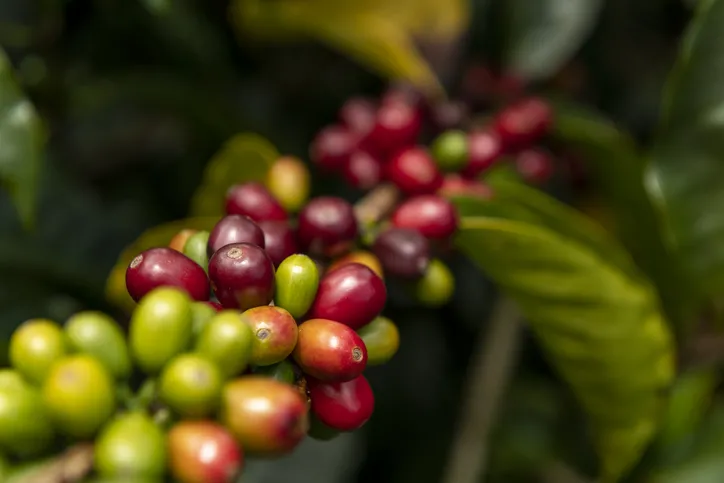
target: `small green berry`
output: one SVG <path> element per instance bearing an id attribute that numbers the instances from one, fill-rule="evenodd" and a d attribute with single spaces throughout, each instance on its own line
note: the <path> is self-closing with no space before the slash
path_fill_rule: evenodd
<path id="1" fill-rule="evenodd" d="M 201 266 L 205 270 L 207 270 L 208 263 L 207 246 L 210 233 L 207 231 L 198 231 L 189 237 L 183 247 L 183 254 Z"/>
<path id="2" fill-rule="evenodd" d="M 309 310 L 316 296 L 319 285 L 319 273 L 316 263 L 308 255 L 296 254 L 288 257 L 280 264 L 276 271 L 276 286 L 275 305 L 284 308 L 296 319 L 303 317 Z"/>
<path id="3" fill-rule="evenodd" d="M 466 133 L 459 130 L 451 130 L 442 133 L 434 140 L 431 147 L 432 155 L 440 169 L 447 172 L 457 172 L 464 168 L 468 162 L 468 142 Z"/>
<path id="4" fill-rule="evenodd" d="M 425 273 L 422 278 L 415 282 L 415 293 L 416 297 L 421 304 L 430 307 L 438 307 L 444 305 L 449 302 L 454 293 L 455 287 L 455 283 L 454 276 L 446 265 L 440 259 L 432 259 Z"/>

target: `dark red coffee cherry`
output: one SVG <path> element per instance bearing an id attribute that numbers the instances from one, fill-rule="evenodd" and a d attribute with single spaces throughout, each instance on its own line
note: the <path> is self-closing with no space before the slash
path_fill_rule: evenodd
<path id="1" fill-rule="evenodd" d="M 529 146 L 544 136 L 552 126 L 552 110 L 548 103 L 541 99 L 533 97 L 521 100 L 509 106 L 497 115 L 494 123 L 495 128 L 501 139 L 506 151 L 514 150 Z"/>
<path id="2" fill-rule="evenodd" d="M 349 131 L 360 137 L 364 137 L 371 131 L 375 124 L 377 106 L 372 100 L 359 97 L 355 97 L 346 101 L 339 110 L 339 120 Z"/>
<path id="3" fill-rule="evenodd" d="M 283 221 L 287 219 L 288 215 L 277 200 L 270 193 L 265 186 L 257 182 L 251 182 L 232 186 L 227 192 L 225 208 L 227 214 L 243 215 L 247 216 L 256 222 L 271 220 Z"/>
<path id="4" fill-rule="evenodd" d="M 534 184 L 541 184 L 546 182 L 552 177 L 554 170 L 553 160 L 547 152 L 541 149 L 532 148 L 522 151 L 516 156 L 515 163 L 516 168 L 519 174 L 527 181 Z"/>
<path id="5" fill-rule="evenodd" d="M 431 194 L 438 190 L 441 186 L 443 181 L 443 177 L 435 162 L 428 152 L 424 148 L 418 147 L 414 147 L 403 150 L 391 159 L 387 167 L 387 178 L 395 184 L 405 195 L 412 196 L 422 194 Z"/>
<path id="6" fill-rule="evenodd" d="M 389 154 L 397 150 L 414 144 L 419 134 L 421 125 L 421 117 L 418 109 L 405 102 L 393 101 L 383 101 L 376 114 L 375 124 L 368 138 L 369 145 L 380 154 Z"/>
<path id="7" fill-rule="evenodd" d="M 297 233 L 298 241 L 302 249 L 313 254 L 323 254 L 329 256 L 333 256 L 339 252 L 346 251 L 356 238 L 358 234 L 358 227 L 352 205 L 343 199 L 336 197 L 325 196 L 312 199 L 299 213 Z"/>
<path id="8" fill-rule="evenodd" d="M 149 292 L 160 286 L 171 286 L 183 289 L 195 300 L 204 301 L 209 299 L 209 281 L 203 268 L 192 260 L 176 250 L 165 247 L 147 249 L 134 258 L 129 265 L 126 272 L 126 284 L 128 292 L 134 300 L 138 301 Z"/>
<path id="9" fill-rule="evenodd" d="M 349 185 L 362 190 L 369 190 L 379 184 L 383 177 L 383 165 L 378 159 L 368 152 L 361 150 L 357 150 L 351 156 L 343 171 L 343 175 L 346 181 Z"/>
<path id="10" fill-rule="evenodd" d="M 373 251 L 382 264 L 385 272 L 390 275 L 402 278 L 419 278 L 424 274 L 430 261 L 430 249 L 428 240 L 416 230 L 404 228 L 391 228 L 379 234 L 373 245 Z"/>
<path id="11" fill-rule="evenodd" d="M 367 361 L 367 350 L 360 336 L 348 326 L 335 321 L 324 319 L 309 319 L 299 326 L 298 341 L 293 353 L 293 358 L 304 373 L 322 381 L 333 382 L 349 381 L 360 375 L 366 367 Z"/>
<path id="12" fill-rule="evenodd" d="M 245 310 L 250 308 L 269 304 L 273 298 L 275 286 L 275 275 L 273 263 L 264 250 L 257 245 L 246 243 L 238 243 L 225 246 L 216 251 L 209 261 L 208 272 L 212 287 L 220 303 L 226 308 L 234 308 Z"/>
<path id="13" fill-rule="evenodd" d="M 308 378 L 308 389 L 311 402 L 311 410 L 313 415 L 328 427 L 341 431 L 353 431 L 362 427 L 372 416 L 374 409 L 374 395 L 370 384 L 362 374 L 354 379 L 345 382 L 327 383 L 312 378 Z"/>
<path id="14" fill-rule="evenodd" d="M 357 137 L 349 130 L 344 126 L 333 125 L 324 128 L 317 134 L 312 143 L 310 149 L 310 156 L 313 162 L 322 170 L 328 172 L 336 172 L 343 168 L 357 145 Z"/>
<path id="15" fill-rule="evenodd" d="M 499 136 L 494 132 L 490 130 L 479 130 L 468 133 L 468 162 L 461 172 L 463 176 L 471 178 L 478 176 L 492 167 L 501 156 L 503 151 L 503 146 Z"/>
<path id="16" fill-rule="evenodd" d="M 287 257 L 297 252 L 297 247 L 296 238 L 293 230 L 289 223 L 285 221 L 263 221 L 258 223 L 264 234 L 265 246 L 265 250 L 276 267 Z"/>
<path id="17" fill-rule="evenodd" d="M 456 210 L 450 201 L 437 195 L 422 195 L 405 200 L 395 211 L 391 219 L 393 227 L 415 229 L 428 239 L 443 240 L 454 234 L 457 228 L 458 220 Z"/>
<path id="18" fill-rule="evenodd" d="M 317 294 L 308 314 L 309 318 L 318 318 L 335 320 L 356 330 L 372 321 L 382 310 L 386 302 L 387 293 L 385 285 L 381 278 L 368 267 L 358 263 L 349 263 L 327 273 L 320 281 Z"/>
<path id="19" fill-rule="evenodd" d="M 264 234 L 260 227 L 252 220 L 249 217 L 241 215 L 227 215 L 218 222 L 210 233 L 208 242 L 207 251 L 209 258 L 219 249 L 229 244 L 244 243 L 250 243 L 265 249 Z"/>
<path id="20" fill-rule="evenodd" d="M 456 174 L 450 174 L 445 177 L 442 187 L 438 190 L 438 194 L 445 197 L 464 196 L 488 199 L 492 197 L 492 190 L 485 184 L 479 180 L 464 178 Z"/>

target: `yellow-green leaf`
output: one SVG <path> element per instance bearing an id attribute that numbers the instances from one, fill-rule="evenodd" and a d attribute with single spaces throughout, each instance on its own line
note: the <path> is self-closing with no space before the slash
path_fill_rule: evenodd
<path id="1" fill-rule="evenodd" d="M 584 240 L 531 223 L 497 218 L 464 217 L 455 244 L 518 303 L 552 364 L 573 389 L 590 420 L 600 461 L 600 471 L 603 483 L 616 482 L 636 463 L 654 435 L 665 403 L 664 395 L 674 376 L 674 350 L 672 337 L 664 321 L 651 288 L 643 280 L 631 277 L 597 249 L 592 247 Z"/>
<path id="2" fill-rule="evenodd" d="M 207 165 L 201 185 L 197 189 L 192 200 L 190 215 L 195 217 L 204 216 L 222 216 L 224 209 L 224 197 L 227 191 L 232 185 L 252 181 L 263 182 L 270 166 L 280 156 L 274 145 L 264 137 L 253 133 L 243 133 L 234 136 L 224 144 Z"/>
<path id="3" fill-rule="evenodd" d="M 212 217 L 197 217 L 170 222 L 152 228 L 143 233 L 140 237 L 122 252 L 108 277 L 106 284 L 106 295 L 109 301 L 120 307 L 129 311 L 133 309 L 135 303 L 126 290 L 125 277 L 126 270 L 133 258 L 143 251 L 150 248 L 168 246 L 172 238 L 182 229 L 211 230 L 220 218 L 212 215 Z"/>
<path id="4" fill-rule="evenodd" d="M 453 39 L 466 28 L 469 16 L 469 0 L 363 0 L 352 2 L 342 2 L 335 0 L 277 0 L 270 2 L 259 0 L 236 0 L 232 5 L 232 16 L 238 31 L 266 40 L 277 40 L 316 39 L 346 54 L 380 74 L 393 79 L 410 81 L 431 94 L 438 94 L 442 91 L 438 80 L 416 47 L 415 41 L 419 39 L 442 41 Z"/>

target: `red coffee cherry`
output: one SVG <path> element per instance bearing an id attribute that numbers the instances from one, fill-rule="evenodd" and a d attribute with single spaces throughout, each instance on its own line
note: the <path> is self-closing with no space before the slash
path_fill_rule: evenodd
<path id="1" fill-rule="evenodd" d="M 297 247 L 296 238 L 293 230 L 289 223 L 285 221 L 263 221 L 258 223 L 264 234 L 265 246 L 265 250 L 276 267 L 287 257 L 297 252 Z"/>
<path id="2" fill-rule="evenodd" d="M 461 172 L 463 176 L 471 178 L 477 177 L 484 172 L 491 168 L 501 156 L 503 152 L 503 146 L 499 137 L 495 132 L 488 130 L 479 130 L 468 133 L 468 162 Z"/>
<path id="3" fill-rule="evenodd" d="M 339 120 L 349 131 L 360 137 L 364 137 L 371 131 L 375 124 L 377 108 L 375 102 L 369 99 L 360 97 L 353 97 L 346 101 L 339 110 Z"/>
<path id="4" fill-rule="evenodd" d="M 495 129 L 501 138 L 506 151 L 519 149 L 531 145 L 548 133 L 553 121 L 553 112 L 547 102 L 539 98 L 531 97 L 519 101 L 509 106 L 497 115 L 494 123 Z"/>
<path id="5" fill-rule="evenodd" d="M 297 233 L 299 244 L 305 252 L 319 253 L 332 256 L 337 252 L 345 251 L 354 241 L 358 234 L 358 227 L 352 205 L 343 199 L 336 197 L 325 196 L 312 199 L 299 213 Z"/>
<path id="6" fill-rule="evenodd" d="M 243 215 L 247 216 L 256 222 L 271 220 L 283 221 L 287 219 L 288 215 L 277 200 L 270 193 L 265 186 L 257 182 L 251 182 L 232 186 L 227 192 L 225 208 L 227 215 Z"/>
<path id="7" fill-rule="evenodd" d="M 430 261 L 430 248 L 428 240 L 416 230 L 404 228 L 391 228 L 378 235 L 373 245 L 373 251 L 383 265 L 385 272 L 393 276 L 410 279 L 421 277 L 425 272 Z"/>
<path id="8" fill-rule="evenodd" d="M 406 195 L 411 196 L 422 194 L 431 194 L 438 190 L 441 186 L 443 181 L 443 177 L 435 162 L 428 152 L 424 148 L 418 147 L 412 147 L 400 152 L 391 159 L 387 167 L 387 177 L 391 181 Z"/>
<path id="9" fill-rule="evenodd" d="M 376 114 L 375 124 L 367 140 L 372 148 L 381 154 L 389 154 L 396 150 L 415 144 L 421 128 L 421 117 L 418 109 L 405 102 L 393 101 L 383 101 Z"/>
<path id="10" fill-rule="evenodd" d="M 327 426 L 340 431 L 353 431 L 362 427 L 372 416 L 374 409 L 374 395 L 368 381 L 362 374 L 354 379 L 344 382 L 328 383 L 309 378 L 308 385 L 312 413 L 316 418 Z"/>
<path id="11" fill-rule="evenodd" d="M 324 319 L 309 319 L 300 325 L 297 345 L 294 350 L 293 357 L 303 372 L 322 381 L 333 382 L 349 381 L 360 375 L 365 369 L 367 362 L 367 350 L 360 336 L 348 326 L 335 321 Z"/>
<path id="12" fill-rule="evenodd" d="M 137 302 L 150 291 L 161 286 L 171 286 L 183 289 L 195 300 L 202 301 L 208 300 L 210 292 L 208 279 L 203 268 L 192 260 L 176 250 L 165 247 L 147 249 L 130 262 L 126 272 L 126 286 L 129 294 Z"/>
<path id="13" fill-rule="evenodd" d="M 534 184 L 541 184 L 549 180 L 552 176 L 554 172 L 554 167 L 552 158 L 547 152 L 541 149 L 532 148 L 527 150 L 522 151 L 516 156 L 515 163 L 516 169 L 525 180 Z"/>
<path id="14" fill-rule="evenodd" d="M 343 175 L 346 181 L 351 186 L 363 190 L 370 190 L 381 182 L 383 178 L 383 166 L 381 162 L 371 154 L 365 151 L 357 150 L 351 156 L 349 161 L 343 170 Z"/>
<path id="15" fill-rule="evenodd" d="M 464 178 L 456 174 L 450 174 L 445 177 L 442 187 L 438 191 L 439 195 L 447 197 L 460 196 L 465 196 L 489 199 L 492 197 L 492 190 L 482 182 L 477 180 Z"/>
<path id="16" fill-rule="evenodd" d="M 428 239 L 439 240 L 447 239 L 454 234 L 457 228 L 458 220 L 456 210 L 450 201 L 437 195 L 422 195 L 405 200 L 395 211 L 391 219 L 392 225 L 399 228 L 406 228 L 416 230 Z"/>
<path id="17" fill-rule="evenodd" d="M 327 273 L 320 281 L 317 294 L 308 314 L 310 318 L 330 319 L 346 325 L 356 330 L 372 321 L 382 310 L 386 302 L 387 294 L 385 285 L 381 278 L 368 267 L 359 263 L 349 263 Z"/>
<path id="18" fill-rule="evenodd" d="M 275 286 L 275 275 L 273 263 L 264 250 L 256 245 L 245 243 L 238 243 L 225 246 L 216 251 L 209 261 L 208 271 L 212 287 L 220 303 L 226 308 L 235 308 L 243 310 L 269 304 L 273 298 Z"/>
<path id="19" fill-rule="evenodd" d="M 252 220 L 249 217 L 241 215 L 227 215 L 216 224 L 209 236 L 207 248 L 207 254 L 210 257 L 219 249 L 226 245 L 238 243 L 249 243 L 264 248 L 265 246 L 264 234 L 260 227 Z"/>
<path id="20" fill-rule="evenodd" d="M 236 481 L 243 467 L 243 453 L 229 432 L 222 425 L 209 421 L 182 421 L 174 426 L 168 433 L 168 445 L 169 467 L 174 478 L 180 483 L 230 483 Z"/>
<path id="21" fill-rule="evenodd" d="M 314 139 L 310 148 L 310 157 L 315 164 L 322 170 L 328 172 L 336 172 L 343 168 L 357 144 L 357 137 L 349 130 L 342 126 L 334 125 L 323 128 Z"/>

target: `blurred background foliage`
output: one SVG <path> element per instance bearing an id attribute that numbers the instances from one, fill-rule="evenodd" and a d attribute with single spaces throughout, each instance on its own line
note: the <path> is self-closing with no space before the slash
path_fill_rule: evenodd
<path id="1" fill-rule="evenodd" d="M 663 84 L 677 54 L 678 41 L 696 2 L 676 0 L 371 0 L 352 2 L 317 0 L 4 0 L 0 4 L 0 43 L 8 58 L 0 57 L 0 177 L 7 189 L 0 193 L 0 329 L 3 340 L 24 319 L 41 316 L 62 320 L 81 308 L 107 309 L 123 319 L 125 313 L 106 298 L 105 281 L 120 253 L 146 229 L 188 216 L 210 214 L 194 194 L 202 181 L 214 189 L 209 162 L 237 132 L 256 132 L 270 140 L 277 152 L 307 158 L 307 145 L 317 130 L 334 119 L 336 110 L 349 96 L 379 94 L 389 80 L 409 80 L 436 96 L 448 95 L 477 102 L 486 85 L 482 67 L 522 76 L 536 89 L 595 107 L 643 143 L 656 133 Z M 298 482 L 439 482 L 458 414 L 462 383 L 476 334 L 483 329 L 495 295 L 493 285 L 461 257 L 452 261 L 459 287 L 451 304 L 436 311 L 415 308 L 403 297 L 394 297 L 387 313 L 400 324 L 403 345 L 391 364 L 369 372 L 378 400 L 375 417 L 363 431 L 328 443 L 307 442 L 295 455 L 280 462 L 254 462 L 245 481 L 255 483 Z M 488 482 L 580 482 L 569 472 L 595 473 L 595 459 L 581 412 L 527 335 L 516 376 L 494 433 Z M 678 414 L 691 415 L 651 449 L 630 481 L 698 483 L 718 481 L 724 470 L 718 451 L 724 446 L 724 403 L 713 400 L 714 410 L 704 420 L 700 406 L 712 382 L 696 372 L 677 386 Z M 561 184 L 555 193 L 606 224 L 607 212 L 597 197 Z M 313 190 L 353 198 L 359 195 L 331 180 L 317 177 Z M 244 170 L 257 170 L 264 160 L 246 166 Z"/>

